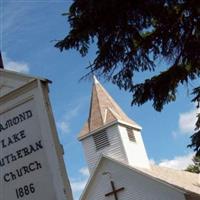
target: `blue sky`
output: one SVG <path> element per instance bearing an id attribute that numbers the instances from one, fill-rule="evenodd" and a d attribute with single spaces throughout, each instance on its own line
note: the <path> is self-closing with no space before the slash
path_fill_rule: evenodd
<path id="1" fill-rule="evenodd" d="M 55 119 L 60 139 L 65 148 L 65 162 L 74 193 L 75 199 L 77 199 L 88 177 L 87 165 L 85 161 L 81 144 L 76 139 L 78 134 L 87 118 L 88 113 L 92 82 L 88 80 L 79 82 L 79 80 L 87 71 L 85 68 L 95 56 L 95 48 L 93 47 L 87 56 L 83 58 L 75 51 L 71 51 L 60 53 L 58 49 L 54 48 L 55 40 L 63 38 L 69 30 L 69 26 L 65 17 L 60 15 L 68 10 L 71 1 L 67 0 L 0 0 L 0 48 L 3 53 L 4 61 L 6 68 L 39 76 L 46 77 L 54 82 L 50 86 L 50 96 Z M 161 113 L 156 112 L 152 107 L 150 102 L 140 107 L 130 107 L 131 98 L 131 94 L 127 92 L 121 91 L 115 86 L 103 80 L 99 80 L 127 114 L 130 117 L 143 127 L 142 133 L 147 152 L 152 162 L 166 166 L 178 168 L 183 168 L 191 162 L 192 151 L 186 147 L 190 140 L 189 138 L 194 127 L 195 115 L 195 106 L 190 102 L 191 96 L 188 94 L 192 91 L 185 85 L 180 88 L 176 102 L 168 105 L 164 109 Z M 138 75 L 136 79 L 142 79 L 144 75 Z M 159 69 L 163 68 L 161 61 Z"/>

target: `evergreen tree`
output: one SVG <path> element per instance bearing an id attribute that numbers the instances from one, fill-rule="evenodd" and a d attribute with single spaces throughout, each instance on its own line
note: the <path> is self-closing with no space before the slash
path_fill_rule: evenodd
<path id="1" fill-rule="evenodd" d="M 153 102 L 153 106 L 157 111 L 161 111 L 164 105 L 176 100 L 176 95 L 179 84 L 187 84 L 199 79 L 200 75 L 200 39 L 200 0 L 74 0 L 70 8 L 69 13 L 65 14 L 68 18 L 71 28 L 67 36 L 63 39 L 57 42 L 55 46 L 61 50 L 74 48 L 79 51 L 82 56 L 86 55 L 91 44 L 95 43 L 97 47 L 96 57 L 92 63 L 88 66 L 89 72 L 87 75 L 94 73 L 107 79 L 118 85 L 120 89 L 125 89 L 132 93 L 132 104 L 141 105 L 150 100 Z M 195 132 L 191 137 L 191 143 L 189 146 L 195 150 L 198 155 L 200 155 L 200 115 L 198 115 Z M 134 76 L 136 72 L 144 72 L 146 71 L 154 71 L 153 76 L 138 83 L 134 83 Z M 192 96 L 192 101 L 199 105 L 200 99 L 200 84 L 193 88 Z M 159 63 L 158 59 L 168 64 L 165 70 L 158 72 Z"/>
<path id="2" fill-rule="evenodd" d="M 186 171 L 199 174 L 200 172 L 200 156 L 194 156 L 193 158 L 193 162 L 194 164 L 193 165 L 189 165 L 186 169 L 185 171 Z"/>

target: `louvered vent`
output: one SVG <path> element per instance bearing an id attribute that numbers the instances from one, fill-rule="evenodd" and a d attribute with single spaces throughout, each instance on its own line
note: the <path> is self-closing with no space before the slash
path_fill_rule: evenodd
<path id="1" fill-rule="evenodd" d="M 127 133 L 130 141 L 136 142 L 136 140 L 133 129 L 131 128 L 125 128 L 127 129 Z"/>
<path id="2" fill-rule="evenodd" d="M 97 151 L 101 149 L 105 148 L 105 147 L 110 145 L 107 134 L 106 130 L 99 132 L 94 135 L 93 136 L 94 141 L 95 145 Z"/>

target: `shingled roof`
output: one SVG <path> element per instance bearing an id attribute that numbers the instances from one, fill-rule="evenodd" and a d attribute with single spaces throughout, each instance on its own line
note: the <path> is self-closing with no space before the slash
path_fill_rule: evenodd
<path id="1" fill-rule="evenodd" d="M 96 78 L 94 75 L 94 77 L 90 106 L 89 116 L 88 119 L 85 124 L 78 137 L 79 139 L 80 140 L 86 137 L 92 132 L 104 126 L 113 122 L 117 122 L 124 123 L 133 127 L 137 129 L 141 129 L 141 127 L 135 122 L 128 117 L 122 110 L 115 101 L 103 87 Z"/>
<path id="2" fill-rule="evenodd" d="M 194 199 L 197 193 L 200 200 L 200 182 L 199 178 L 200 178 L 198 174 L 192 173 L 186 171 L 173 169 L 171 168 L 163 167 L 156 165 L 151 165 L 151 169 L 140 169 L 140 170 L 153 177 L 159 179 L 168 183 L 178 188 L 183 189 L 186 191 L 186 195 L 188 199 Z"/>

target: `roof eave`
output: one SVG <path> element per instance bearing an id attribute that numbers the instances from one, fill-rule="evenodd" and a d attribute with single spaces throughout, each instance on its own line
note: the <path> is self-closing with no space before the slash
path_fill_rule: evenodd
<path id="1" fill-rule="evenodd" d="M 7 73 L 13 75 L 22 77 L 26 78 L 35 79 L 39 80 L 43 82 L 52 83 L 52 81 L 48 79 L 42 77 L 34 76 L 28 75 L 30 74 L 21 73 L 14 71 L 0 68 L 0 74 L 2 72 L 3 73 Z"/>
<path id="2" fill-rule="evenodd" d="M 94 134 L 95 133 L 100 131 L 104 129 L 114 125 L 117 124 L 126 125 L 124 126 L 132 127 L 133 129 L 141 131 L 142 129 L 142 127 L 136 124 L 131 124 L 121 120 L 117 120 L 113 121 L 104 125 L 103 126 L 92 131 L 87 133 L 88 134 L 82 135 L 84 136 L 80 135 L 78 136 L 78 140 L 81 141 L 86 138 Z"/>

